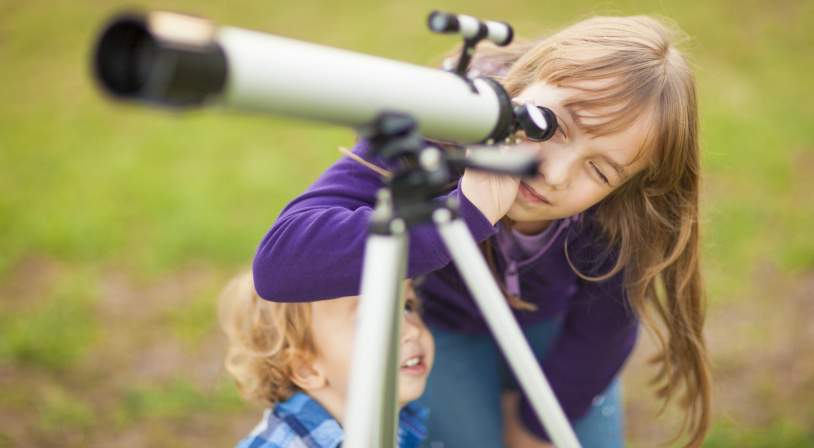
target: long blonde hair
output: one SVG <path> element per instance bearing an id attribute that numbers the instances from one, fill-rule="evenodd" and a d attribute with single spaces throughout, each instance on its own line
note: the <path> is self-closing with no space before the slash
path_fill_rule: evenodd
<path id="1" fill-rule="evenodd" d="M 625 129 L 645 111 L 655 118 L 641 153 L 648 157 L 649 165 L 597 205 L 593 217 L 603 241 L 619 255 L 612 269 L 601 277 L 589 277 L 575 270 L 583 278 L 596 281 L 606 279 L 623 270 L 628 299 L 636 313 L 656 337 L 660 351 L 652 362 L 658 365 L 658 372 L 653 381 L 665 405 L 683 388 L 684 421 L 680 433 L 690 433 L 689 447 L 700 446 L 709 427 L 711 386 L 706 350 L 702 332 L 705 316 L 705 295 L 699 265 L 699 229 L 698 225 L 699 171 L 698 117 L 694 76 L 686 60 L 675 47 L 675 39 L 680 35 L 652 17 L 597 17 L 582 21 L 544 39 L 519 43 L 506 49 L 489 48 L 481 57 L 505 64 L 506 72 L 497 76 L 512 98 L 534 82 L 541 81 L 578 90 L 579 94 L 569 99 L 564 106 L 573 110 L 580 126 L 592 135 L 606 135 Z M 585 88 L 598 83 L 590 81 L 608 81 L 598 88 Z M 590 125 L 580 120 L 588 115 L 592 118 Z"/>

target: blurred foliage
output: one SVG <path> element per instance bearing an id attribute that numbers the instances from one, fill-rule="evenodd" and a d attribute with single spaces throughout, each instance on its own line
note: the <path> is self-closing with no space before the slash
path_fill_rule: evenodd
<path id="1" fill-rule="evenodd" d="M 783 306 L 785 296 L 814 272 L 814 208 L 810 196 L 814 183 L 814 99 L 806 88 L 814 66 L 813 1 L 699 1 L 669 2 L 623 1 L 597 3 L 581 0 L 564 3 L 512 0 L 499 2 L 303 1 L 272 4 L 255 0 L 220 2 L 138 0 L 134 1 L 0 0 L 0 160 L 0 446 L 104 443 L 112 432 L 127 434 L 132 445 L 226 445 L 245 433 L 260 414 L 241 405 L 223 370 L 203 375 L 200 365 L 220 366 L 223 347 L 218 344 L 213 302 L 224 279 L 247 265 L 259 240 L 281 208 L 338 157 L 335 147 L 351 145 L 354 136 L 348 130 L 278 118 L 205 110 L 180 114 L 107 101 L 94 85 L 88 65 L 93 38 L 106 17 L 126 5 L 191 12 L 227 24 L 421 64 L 433 64 L 457 42 L 455 38 L 431 35 L 425 28 L 424 15 L 436 8 L 510 21 L 519 35 L 535 36 L 593 14 L 654 14 L 671 18 L 692 37 L 683 47 L 693 57 L 699 88 L 705 184 L 703 211 L 706 271 L 713 311 L 754 307 L 756 314 Z M 770 408 L 771 423 L 740 426 L 723 422 L 716 424 L 706 446 L 814 446 L 813 417 L 791 404 Z M 169 361 L 146 356 L 156 346 L 178 353 L 165 367 L 177 373 L 170 379 L 158 368 Z M 768 351 L 766 331 L 755 331 L 752 339 L 738 342 Z M 198 283 L 186 280 L 183 273 L 200 268 L 206 279 Z M 799 360 L 812 358 L 801 350 Z"/>

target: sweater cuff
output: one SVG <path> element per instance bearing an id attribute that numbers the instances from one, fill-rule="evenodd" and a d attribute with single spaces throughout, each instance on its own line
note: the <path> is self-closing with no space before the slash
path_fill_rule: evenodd
<path id="1" fill-rule="evenodd" d="M 480 243 L 497 233 L 497 227 L 493 225 L 477 207 L 469 201 L 462 192 L 461 186 L 462 176 L 458 181 L 457 187 L 447 194 L 441 197 L 444 199 L 455 198 L 458 204 L 458 214 L 466 223 L 476 242 Z M 380 158 L 369 158 L 367 154 L 369 147 L 369 142 L 364 139 L 360 139 L 351 152 L 371 163 L 374 163 L 383 168 L 391 170 L 397 167 L 395 163 L 389 164 Z"/>
<path id="2" fill-rule="evenodd" d="M 461 187 L 461 179 L 459 179 L 457 188 L 449 193 L 448 197 L 456 199 L 458 204 L 458 214 L 466 223 L 475 241 L 479 243 L 489 238 L 497 233 L 497 227 L 493 225 L 477 207 L 469 201 L 463 193 Z"/>

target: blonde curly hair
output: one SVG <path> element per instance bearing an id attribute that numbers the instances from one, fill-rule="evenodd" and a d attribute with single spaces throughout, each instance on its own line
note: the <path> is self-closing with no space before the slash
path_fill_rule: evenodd
<path id="1" fill-rule="evenodd" d="M 219 298 L 218 315 L 221 326 L 228 339 L 228 348 L 224 363 L 227 370 L 234 378 L 240 394 L 248 400 L 272 404 L 288 399 L 298 388 L 292 380 L 292 368 L 297 361 L 309 362 L 315 352 L 311 328 L 311 303 L 280 303 L 267 301 L 259 297 L 255 290 L 251 272 L 245 272 L 232 279 L 223 290 Z"/>

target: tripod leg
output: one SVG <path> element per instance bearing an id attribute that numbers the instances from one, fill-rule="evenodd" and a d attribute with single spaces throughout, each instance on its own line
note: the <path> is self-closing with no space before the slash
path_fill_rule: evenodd
<path id="1" fill-rule="evenodd" d="M 491 273 L 465 223 L 459 219 L 452 219 L 452 212 L 447 209 L 437 209 L 433 216 L 441 236 L 457 267 L 486 320 L 488 325 L 538 416 L 557 447 L 562 448 L 580 447 L 579 443 L 518 324 L 513 315 L 505 299 L 496 284 Z"/>
<path id="2" fill-rule="evenodd" d="M 358 448 L 389 448 L 395 446 L 398 428 L 397 399 L 397 384 L 403 281 L 406 269 L 406 251 L 407 237 L 403 221 L 395 220 L 390 227 L 391 235 L 370 234 L 365 249 L 360 303 L 357 315 L 358 322 L 354 345 L 345 423 L 346 435 L 344 446 Z"/>

